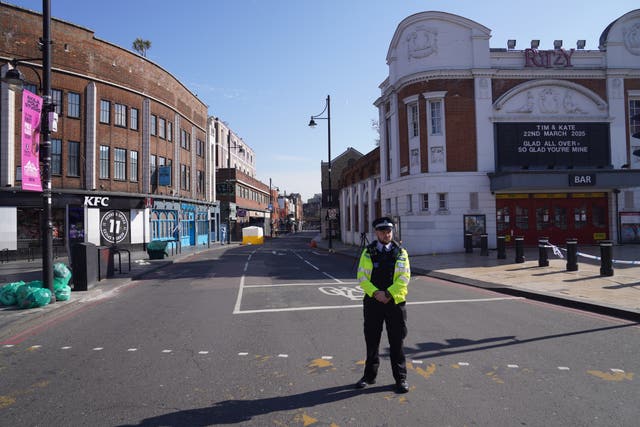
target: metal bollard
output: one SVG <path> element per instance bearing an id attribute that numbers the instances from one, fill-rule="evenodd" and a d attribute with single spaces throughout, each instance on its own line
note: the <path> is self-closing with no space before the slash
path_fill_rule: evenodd
<path id="1" fill-rule="evenodd" d="M 548 242 L 548 238 L 546 237 L 541 237 L 538 241 L 539 254 L 538 263 L 539 267 L 544 267 L 549 266 L 549 262 L 547 250 Z"/>
<path id="2" fill-rule="evenodd" d="M 486 234 L 481 234 L 480 238 L 482 239 L 480 240 L 481 248 L 480 255 L 487 256 L 489 255 L 488 246 L 488 235 Z"/>
<path id="3" fill-rule="evenodd" d="M 471 253 L 473 252 L 472 241 L 472 234 L 470 233 L 465 233 L 464 240 L 465 253 Z"/>
<path id="4" fill-rule="evenodd" d="M 505 243 L 505 236 L 497 236 L 497 259 L 505 259 L 507 258 L 506 254 Z"/>
<path id="5" fill-rule="evenodd" d="M 566 271 L 578 271 L 577 254 L 577 243 L 578 243 L 577 239 L 569 239 L 566 241 L 567 251 L 567 256 Z"/>
<path id="6" fill-rule="evenodd" d="M 515 263 L 524 263 L 525 261 L 524 250 L 524 237 L 515 237 Z"/>
<path id="7" fill-rule="evenodd" d="M 600 241 L 600 248 L 601 260 L 600 275 L 603 276 L 613 276 L 614 274 L 612 263 L 612 249 L 613 243 L 610 241 Z"/>

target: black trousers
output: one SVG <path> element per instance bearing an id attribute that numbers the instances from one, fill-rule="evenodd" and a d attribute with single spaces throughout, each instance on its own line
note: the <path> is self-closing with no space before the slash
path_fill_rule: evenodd
<path id="1" fill-rule="evenodd" d="M 373 298 L 366 296 L 363 301 L 364 323 L 364 332 L 367 354 L 364 374 L 364 378 L 369 381 L 376 378 L 380 362 L 379 357 L 379 347 L 384 323 L 386 327 L 390 350 L 390 358 L 393 376 L 396 382 L 406 379 L 406 361 L 403 349 L 403 341 L 407 334 L 406 321 L 407 317 L 405 303 L 396 304 L 392 301 L 386 304 L 379 302 Z"/>

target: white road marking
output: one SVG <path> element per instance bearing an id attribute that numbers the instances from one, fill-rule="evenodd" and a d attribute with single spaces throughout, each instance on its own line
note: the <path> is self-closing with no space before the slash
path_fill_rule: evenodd
<path id="1" fill-rule="evenodd" d="M 250 353 L 246 352 L 239 352 L 238 355 L 241 356 L 246 356 Z"/>
<path id="2" fill-rule="evenodd" d="M 469 363 L 467 362 L 458 362 L 458 365 L 461 366 L 469 366 Z"/>
<path id="3" fill-rule="evenodd" d="M 199 351 L 198 354 L 204 355 L 209 353 L 209 351 Z"/>
<path id="4" fill-rule="evenodd" d="M 316 270 L 319 271 L 321 270 L 310 262 L 306 260 L 302 260 Z"/>
<path id="5" fill-rule="evenodd" d="M 252 314 L 263 313 L 286 312 L 303 311 L 326 310 L 336 309 L 357 308 L 362 308 L 362 304 L 350 305 L 328 306 L 291 307 L 267 309 L 243 310 L 239 310 L 239 304 L 237 304 L 233 314 Z M 460 303 L 489 302 L 515 300 L 521 300 L 526 298 L 520 297 L 499 297 L 495 298 L 482 298 L 478 299 L 456 300 L 419 301 L 415 302 L 407 302 L 407 305 L 416 305 L 439 304 Z"/>
<path id="6" fill-rule="evenodd" d="M 331 282 L 318 282 L 310 283 L 287 283 L 273 284 L 251 285 L 245 285 L 244 288 L 258 288 L 279 287 L 298 287 L 315 286 L 319 286 L 334 285 L 337 283 Z M 343 282 L 336 279 L 333 280 L 338 280 L 340 284 L 351 285 L 356 285 L 359 283 L 355 281 L 351 282 Z"/>
<path id="7" fill-rule="evenodd" d="M 126 350 L 129 352 L 134 352 L 138 350 L 137 348 L 130 348 Z"/>
<path id="8" fill-rule="evenodd" d="M 63 350 L 67 350 L 73 348 L 70 346 L 64 346 L 60 348 Z"/>
<path id="9" fill-rule="evenodd" d="M 334 280 L 338 283 L 340 283 L 341 284 L 345 282 L 343 282 L 339 279 L 336 278 L 329 274 L 325 272 L 322 272 L 324 275 Z M 356 283 L 358 283 L 357 281 Z"/>
<path id="10" fill-rule="evenodd" d="M 240 313 L 240 309 L 242 298 L 245 280 L 245 275 L 243 274 L 240 279 L 240 281 L 238 293 L 233 313 L 234 314 Z"/>
<path id="11" fill-rule="evenodd" d="M 95 351 L 100 351 L 104 349 L 103 347 L 96 347 L 92 349 Z"/>
<path id="12" fill-rule="evenodd" d="M 609 369 L 613 372 L 618 373 L 625 373 L 625 371 L 621 369 L 610 368 L 612 369 Z"/>
<path id="13" fill-rule="evenodd" d="M 278 356 L 276 357 L 283 358 L 288 358 L 288 354 L 278 354 Z"/>
<path id="14" fill-rule="evenodd" d="M 416 364 L 421 364 L 424 362 L 421 360 L 412 360 L 411 363 Z"/>
<path id="15" fill-rule="evenodd" d="M 170 353 L 173 351 L 169 349 L 165 349 L 161 351 L 163 352 L 161 353 Z"/>
<path id="16" fill-rule="evenodd" d="M 565 370 L 567 371 L 571 369 L 568 367 L 563 366 L 559 366 L 558 369 L 559 370 Z"/>
<path id="17" fill-rule="evenodd" d="M 513 364 L 508 364 L 507 367 L 510 368 L 519 368 L 519 365 Z"/>
<path id="18" fill-rule="evenodd" d="M 4 347 L 2 348 L 11 348 L 15 346 L 11 344 L 6 344 L 2 346 Z"/>
<path id="19" fill-rule="evenodd" d="M 321 359 L 326 360 L 332 360 L 333 358 L 333 356 L 322 356 Z"/>

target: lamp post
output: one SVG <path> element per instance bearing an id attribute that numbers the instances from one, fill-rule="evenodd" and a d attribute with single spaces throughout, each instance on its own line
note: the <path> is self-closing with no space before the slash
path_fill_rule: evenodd
<path id="1" fill-rule="evenodd" d="M 14 69 L 7 72 L 3 80 L 8 84 L 10 88 L 18 86 L 22 88 L 24 81 L 22 74 L 15 68 L 20 62 L 33 59 L 42 60 L 42 72 L 41 89 L 43 97 L 43 105 L 41 113 L 41 133 L 42 139 L 40 143 L 39 152 L 41 164 L 42 198 L 43 217 L 41 226 L 42 264 L 42 275 L 43 287 L 52 291 L 52 302 L 56 302 L 53 286 L 53 231 L 52 208 L 51 167 L 51 145 L 49 116 L 55 109 L 51 96 L 51 34 L 50 27 L 51 21 L 50 0 L 43 0 L 43 32 L 41 40 L 42 58 L 34 58 L 12 61 Z M 29 64 L 22 64 L 29 68 L 34 69 Z"/>
<path id="2" fill-rule="evenodd" d="M 325 107 L 320 114 L 311 116 L 309 126 L 313 128 L 317 125 L 314 119 L 320 119 L 327 120 L 328 150 L 328 184 L 327 207 L 328 237 L 328 246 L 329 252 L 333 252 L 332 241 L 332 224 L 331 211 L 333 203 L 332 196 L 331 167 L 331 138 L 330 115 L 330 96 L 327 94 Z M 320 117 L 326 112 L 326 117 Z"/>

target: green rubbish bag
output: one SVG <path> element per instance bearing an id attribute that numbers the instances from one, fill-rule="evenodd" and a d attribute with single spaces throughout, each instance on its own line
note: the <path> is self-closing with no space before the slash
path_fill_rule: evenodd
<path id="1" fill-rule="evenodd" d="M 67 285 L 55 289 L 55 296 L 57 301 L 66 301 L 70 299 L 71 293 L 71 287 Z"/>
<path id="2" fill-rule="evenodd" d="M 23 299 L 18 301 L 18 304 L 20 308 L 24 309 L 42 307 L 50 303 L 52 294 L 50 290 L 46 288 L 31 288 L 30 290 Z"/>
<path id="3" fill-rule="evenodd" d="M 58 262 L 60 263 L 55 263 L 53 267 L 54 273 L 54 278 L 58 278 L 67 279 L 67 282 L 71 277 L 71 272 L 69 268 L 63 263 Z"/>
<path id="4" fill-rule="evenodd" d="M 4 285 L 0 289 L 0 303 L 7 306 L 17 305 L 16 290 L 21 286 L 25 284 L 23 280 L 18 282 L 9 283 Z"/>

